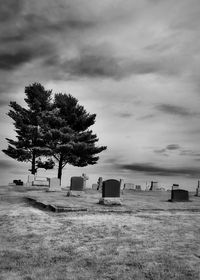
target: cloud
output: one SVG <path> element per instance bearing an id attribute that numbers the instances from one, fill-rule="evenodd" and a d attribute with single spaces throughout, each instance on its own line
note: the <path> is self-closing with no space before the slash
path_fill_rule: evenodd
<path id="1" fill-rule="evenodd" d="M 184 176 L 195 177 L 199 176 L 200 170 L 200 168 L 194 168 L 190 167 L 186 168 L 179 167 L 181 168 L 168 168 L 157 166 L 151 163 L 137 163 L 133 164 L 125 164 L 117 165 L 115 166 L 119 169 L 131 171 L 136 172 L 141 172 L 151 176 L 155 175 L 160 176 Z"/>
<path id="2" fill-rule="evenodd" d="M 177 144 L 169 144 L 171 145 L 167 145 L 166 149 L 169 150 L 179 150 L 180 148 L 181 147 Z"/>
<path id="3" fill-rule="evenodd" d="M 16 167 L 16 162 L 13 161 L 0 159 L 0 169 L 2 170 L 6 170 L 10 168 Z"/>
<path id="4" fill-rule="evenodd" d="M 189 110 L 183 107 L 174 105 L 166 104 L 160 104 L 155 107 L 155 108 L 160 111 L 164 113 L 170 114 L 172 115 L 183 116 L 185 117 L 190 116 L 194 116 L 199 115 L 199 113 L 193 112 L 192 112 Z"/>

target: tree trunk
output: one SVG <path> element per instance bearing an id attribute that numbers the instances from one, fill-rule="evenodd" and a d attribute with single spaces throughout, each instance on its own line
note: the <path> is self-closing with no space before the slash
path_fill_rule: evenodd
<path id="1" fill-rule="evenodd" d="M 60 180 L 60 184 L 61 184 L 62 170 L 63 166 L 62 168 L 63 159 L 62 161 L 62 156 L 61 156 L 59 161 L 58 170 L 58 177 Z"/>
<path id="2" fill-rule="evenodd" d="M 33 152 L 32 161 L 31 174 L 35 175 L 36 171 L 35 165 L 36 163 L 36 156 L 34 150 Z"/>

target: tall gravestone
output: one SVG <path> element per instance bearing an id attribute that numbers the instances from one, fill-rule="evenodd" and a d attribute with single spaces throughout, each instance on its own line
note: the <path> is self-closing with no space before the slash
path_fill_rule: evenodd
<path id="1" fill-rule="evenodd" d="M 48 191 L 51 192 L 61 191 L 61 188 L 60 179 L 59 179 L 56 177 L 52 178 L 47 178 L 49 183 L 49 187 Z"/>
<path id="2" fill-rule="evenodd" d="M 120 194 L 120 183 L 119 181 L 114 179 L 110 179 L 110 180 L 103 181 L 102 190 L 102 197 L 99 201 L 100 204 L 109 205 L 121 205 Z"/>
<path id="3" fill-rule="evenodd" d="M 151 181 L 150 191 L 156 191 L 158 188 L 158 182 Z"/>
<path id="4" fill-rule="evenodd" d="M 170 201 L 173 202 L 185 202 L 189 201 L 189 192 L 185 190 L 181 189 L 172 189 L 171 192 L 171 197 Z"/>
<path id="5" fill-rule="evenodd" d="M 103 178 L 101 177 L 99 177 L 97 183 L 98 187 L 97 190 L 102 191 Z"/>
<path id="6" fill-rule="evenodd" d="M 74 176 L 76 177 L 71 177 L 70 186 L 70 190 L 67 194 L 67 196 L 79 196 L 83 194 L 84 186 L 84 178 L 80 176 Z"/>
<path id="7" fill-rule="evenodd" d="M 120 189 L 122 194 L 123 194 L 124 188 L 124 179 L 120 179 Z"/>
<path id="8" fill-rule="evenodd" d="M 195 195 L 200 197 L 200 181 L 198 179 L 198 184 L 196 190 L 196 194 Z"/>
<path id="9" fill-rule="evenodd" d="M 83 187 L 85 190 L 86 186 L 86 181 L 89 180 L 89 176 L 88 176 L 84 173 L 82 174 L 83 180 Z"/>

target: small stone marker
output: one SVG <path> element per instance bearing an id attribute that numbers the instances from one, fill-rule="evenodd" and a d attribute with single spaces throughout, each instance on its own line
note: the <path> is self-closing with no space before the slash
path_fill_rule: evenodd
<path id="1" fill-rule="evenodd" d="M 103 182 L 102 189 L 102 197 L 99 201 L 100 204 L 109 205 L 121 205 L 120 194 L 120 182 L 114 179 L 110 179 Z"/>
<path id="2" fill-rule="evenodd" d="M 98 188 L 98 184 L 92 184 L 92 188 L 93 190 L 97 190 Z"/>
<path id="3" fill-rule="evenodd" d="M 173 190 L 179 189 L 179 184 L 173 184 L 172 187 Z"/>
<path id="4" fill-rule="evenodd" d="M 200 196 L 200 181 L 198 179 L 198 185 L 196 189 L 196 194 L 194 195 L 199 196 Z"/>
<path id="5" fill-rule="evenodd" d="M 124 188 L 124 189 L 131 190 L 135 190 L 135 184 L 129 183 L 125 183 Z"/>
<path id="6" fill-rule="evenodd" d="M 135 188 L 136 191 L 141 191 L 141 185 L 136 185 Z"/>
<path id="7" fill-rule="evenodd" d="M 101 191 L 102 190 L 103 178 L 101 177 L 99 177 L 97 182 L 98 186 L 97 190 Z"/>
<path id="8" fill-rule="evenodd" d="M 84 181 L 83 177 L 79 176 L 80 177 L 71 177 L 70 191 L 67 194 L 67 196 L 79 196 L 83 194 L 84 185 Z"/>
<path id="9" fill-rule="evenodd" d="M 48 191 L 53 192 L 57 191 L 61 191 L 60 179 L 59 179 L 56 177 L 52 178 L 47 178 L 49 182 L 49 187 Z"/>
<path id="10" fill-rule="evenodd" d="M 169 201 L 174 202 L 185 202 L 189 201 L 189 192 L 185 190 L 179 189 L 172 189 L 171 192 L 171 200 Z"/>
<path id="11" fill-rule="evenodd" d="M 149 190 L 151 191 L 155 191 L 158 190 L 158 182 L 151 181 L 151 185 Z"/>

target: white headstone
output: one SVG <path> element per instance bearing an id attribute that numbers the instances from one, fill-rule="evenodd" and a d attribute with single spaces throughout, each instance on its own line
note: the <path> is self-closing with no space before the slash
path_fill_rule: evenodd
<path id="1" fill-rule="evenodd" d="M 124 189 L 127 190 L 134 190 L 135 188 L 135 184 L 129 183 L 125 183 L 124 185 Z"/>
<path id="2" fill-rule="evenodd" d="M 47 191 L 61 191 L 60 179 L 59 179 L 56 177 L 52 178 L 48 178 L 49 184 L 49 190 Z"/>

